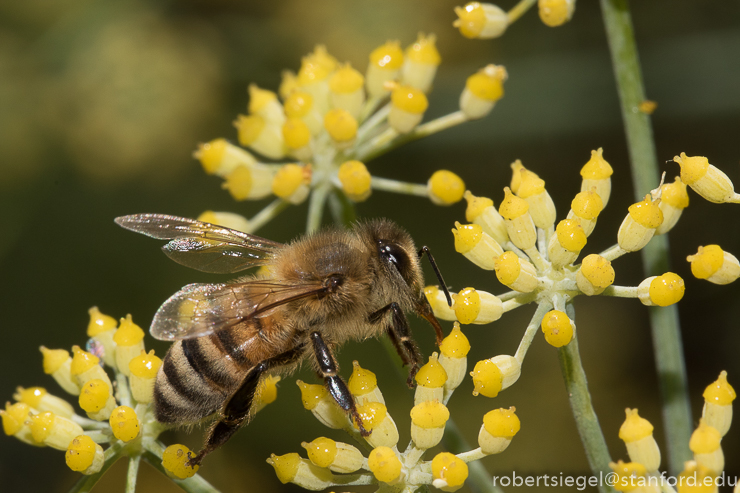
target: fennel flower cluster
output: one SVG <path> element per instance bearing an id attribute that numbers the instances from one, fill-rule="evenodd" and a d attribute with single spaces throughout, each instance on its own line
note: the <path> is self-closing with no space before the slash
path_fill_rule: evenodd
<path id="1" fill-rule="evenodd" d="M 707 386 L 703 394 L 704 404 L 699 424 L 691 436 L 689 444 L 694 459 L 684 463 L 684 469 L 677 478 L 668 479 L 665 474 L 660 472 L 661 453 L 653 434 L 653 425 L 646 419 L 639 416 L 637 409 L 626 409 L 626 418 L 619 430 L 619 438 L 625 443 L 630 462 L 617 461 L 609 464 L 615 474 L 613 484 L 615 490 L 623 492 L 644 493 L 675 492 L 682 493 L 715 493 L 723 481 L 732 480 L 721 476 L 725 466 L 725 461 L 720 442 L 730 429 L 733 414 L 732 405 L 737 395 L 727 380 L 727 374 L 724 370 L 715 382 Z"/>
<path id="2" fill-rule="evenodd" d="M 139 464 L 142 458 L 178 482 L 188 491 L 212 491 L 203 487 L 208 484 L 199 476 L 192 477 L 199 467 L 188 467 L 189 451 L 182 445 L 165 446 L 157 437 L 167 427 L 156 421 L 152 403 L 154 382 L 162 361 L 153 351 L 146 352 L 144 345 L 144 331 L 128 316 L 119 322 L 94 307 L 89 310 L 90 320 L 87 330 L 88 340 L 85 349 L 73 345 L 71 353 L 64 349 L 51 349 L 41 346 L 43 368 L 72 399 L 73 403 L 49 392 L 43 387 L 18 388 L 13 403 L 7 402 L 0 414 L 4 433 L 32 446 L 54 448 L 65 452 L 66 463 L 69 468 L 90 477 L 91 485 L 119 458 L 125 456 L 130 459 L 127 480 L 127 491 L 134 492 Z M 255 412 L 275 399 L 278 376 L 264 379 L 258 390 Z"/>
<path id="3" fill-rule="evenodd" d="M 622 255 L 641 250 L 656 235 L 666 234 L 675 225 L 688 203 L 687 185 L 708 201 L 720 203 L 737 203 L 740 199 L 728 177 L 703 157 L 689 157 L 682 153 L 674 159 L 681 167 L 680 177 L 652 191 L 641 201 L 631 205 L 617 233 L 617 244 L 598 254 L 592 253 L 577 261 L 596 225 L 597 219 L 610 197 L 612 168 L 604 158 L 602 149 L 597 149 L 581 170 L 581 192 L 575 196 L 565 219 L 556 223 L 556 209 L 542 179 L 517 161 L 512 164 L 513 175 L 510 186 L 504 189 L 505 197 L 497 209 L 489 197 L 477 197 L 467 190 L 464 195 L 467 204 L 465 225 L 457 222 L 453 231 L 456 251 L 484 270 L 494 271 L 498 281 L 511 290 L 500 295 L 468 287 L 453 295 L 454 305 L 447 305 L 443 292 L 437 286 L 428 286 L 425 292 L 437 318 L 458 321 L 463 324 L 486 324 L 496 321 L 506 312 L 532 302 L 539 304 L 514 356 L 499 355 L 477 363 L 472 373 L 476 393 L 492 398 L 518 380 L 525 355 L 539 327 L 543 331 L 546 341 L 557 348 L 568 345 L 575 335 L 575 322 L 568 313 L 573 297 L 599 295 L 636 298 L 644 305 L 665 307 L 676 303 L 683 297 L 685 286 L 682 278 L 671 272 L 649 277 L 636 286 L 616 286 L 612 262 Z M 740 264 L 735 256 L 716 245 L 706 245 L 688 259 L 695 276 L 717 284 L 726 284 L 740 278 Z"/>
<path id="4" fill-rule="evenodd" d="M 418 40 L 403 51 L 398 41 L 390 41 L 370 52 L 368 65 L 364 75 L 347 63 L 341 64 L 321 46 L 305 57 L 297 74 L 286 70 L 277 93 L 250 84 L 248 115 L 239 115 L 235 121 L 240 147 L 220 138 L 201 145 L 194 154 L 206 172 L 223 178 L 223 187 L 237 200 L 258 200 L 275 195 L 275 200 L 249 220 L 237 214 L 206 212 L 200 219 L 248 232 L 252 232 L 274 217 L 288 205 L 309 201 L 307 231 L 318 229 L 327 201 L 335 215 L 349 204 L 367 200 L 373 189 L 422 196 L 439 205 L 450 205 L 461 200 L 466 186 L 457 175 L 447 170 L 436 170 L 425 184 L 407 183 L 371 175 L 366 165 L 368 161 L 405 142 L 432 134 L 458 124 L 486 116 L 503 95 L 503 84 L 507 77 L 506 69 L 490 64 L 469 77 L 460 97 L 459 110 L 422 124 L 429 103 L 428 96 L 441 58 L 433 35 L 419 35 Z"/>
<path id="5" fill-rule="evenodd" d="M 383 395 L 372 372 L 363 368 L 356 362 L 347 386 L 354 398 L 365 429 L 370 431 L 370 436 L 362 437 L 358 427 L 334 401 L 324 386 L 296 382 L 301 390 L 303 406 L 328 428 L 345 430 L 367 453 L 351 444 L 322 437 L 300 444 L 306 451 L 307 459 L 295 452 L 279 456 L 274 454 L 266 461 L 273 466 L 280 481 L 293 483 L 309 490 L 358 485 L 378 485 L 377 491 L 401 491 L 410 493 L 428 484 L 449 493 L 462 487 L 468 476 L 468 463 L 505 450 L 521 427 L 514 408 L 493 410 L 484 415 L 478 438 L 478 448 L 457 454 L 442 451 L 429 460 L 423 460 L 426 451 L 439 444 L 443 437 L 450 413 L 446 405 L 455 389 L 460 385 L 467 371 L 467 354 L 471 346 L 456 322 L 454 328 L 439 346 L 440 354 L 434 353 L 415 376 L 416 386 L 413 406 L 410 411 L 411 421 L 411 441 L 403 451 L 398 448 L 399 433 L 394 420 L 388 412 Z"/>

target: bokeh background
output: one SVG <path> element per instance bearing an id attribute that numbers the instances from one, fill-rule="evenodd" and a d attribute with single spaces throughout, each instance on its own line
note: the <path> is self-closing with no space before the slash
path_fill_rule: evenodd
<path id="1" fill-rule="evenodd" d="M 180 267 L 160 254 L 157 243 L 117 228 L 111 219 L 128 213 L 155 212 L 195 217 L 206 209 L 233 211 L 250 217 L 266 203 L 237 203 L 190 157 L 197 143 L 221 136 L 236 139 L 231 120 L 245 109 L 249 82 L 276 90 L 282 69 L 298 70 L 300 58 L 320 42 L 336 57 L 364 71 L 369 51 L 391 38 L 410 45 L 419 31 L 436 33 L 443 61 L 430 98 L 429 119 L 455 110 L 466 77 L 488 63 L 505 64 L 510 75 L 505 96 L 489 117 L 405 146 L 370 164 L 372 174 L 422 183 L 438 168 L 458 172 L 474 193 L 500 199 L 509 180 L 509 164 L 517 158 L 545 179 L 562 218 L 580 184 L 579 169 L 600 145 L 614 168 L 614 192 L 585 251 L 592 254 L 610 246 L 633 195 L 618 101 L 598 3 L 580 0 L 573 21 L 558 30 L 545 27 L 532 10 L 497 41 L 467 40 L 452 28 L 454 1 L 384 0 L 330 1 L 145 0 L 29 0 L 0 4 L 0 205 L 3 215 L 0 237 L 0 397 L 10 399 L 16 385 L 42 385 L 57 393 L 56 384 L 41 372 L 40 344 L 53 348 L 84 343 L 90 305 L 119 318 L 129 313 L 145 328 L 160 303 L 185 283 L 224 280 Z M 739 183 L 740 70 L 740 3 L 721 0 L 689 1 L 655 0 L 631 5 L 648 96 L 659 104 L 652 120 L 661 163 L 681 152 L 706 156 Z M 709 204 L 692 193 L 690 206 L 671 235 L 673 269 L 687 280 L 686 296 L 679 305 L 694 418 L 699 421 L 703 388 L 727 368 L 731 382 L 740 387 L 739 284 L 722 287 L 692 279 L 685 258 L 701 244 L 717 243 L 740 255 L 740 206 Z M 538 336 L 526 359 L 521 380 L 494 400 L 471 396 L 472 384 L 467 379 L 449 404 L 467 439 L 475 442 L 482 415 L 492 408 L 516 406 L 523 428 L 506 453 L 482 461 L 492 474 L 587 474 L 587 466 L 569 409 L 555 351 Z M 628 458 L 617 434 L 626 407 L 635 407 L 654 424 L 660 444 L 663 432 L 646 308 L 634 300 L 582 298 L 576 302 L 581 350 L 595 405 L 614 460 Z M 323 435 L 342 440 L 343 434 L 325 429 L 300 405 L 298 389 L 292 377 L 281 384 L 279 400 L 205 463 L 201 474 L 223 491 L 298 491 L 280 484 L 265 460 L 271 453 L 303 452 L 299 443 Z M 454 251 L 450 229 L 455 220 L 464 220 L 464 204 L 443 208 L 422 199 L 377 192 L 357 209 L 361 217 L 388 216 L 409 229 L 419 244 L 430 245 L 450 285 L 503 292 L 492 273 L 479 270 Z M 64 492 L 77 480 L 59 451 L 31 447 L 0 436 L 0 490 L 11 492 Z M 406 443 L 412 398 L 378 341 L 345 345 L 339 357 L 346 377 L 354 358 L 376 373 Z M 522 308 L 487 326 L 470 326 L 465 331 L 473 345 L 470 361 L 514 352 L 534 308 Z M 289 209 L 258 233 L 285 242 L 304 230 L 306 204 Z M 618 285 L 636 285 L 642 279 L 639 255 L 632 254 L 615 262 Z M 137 491 L 165 493 L 179 488 L 144 465 Z M 730 475 L 740 474 L 739 426 L 735 424 L 723 443 Z M 124 460 L 110 472 L 94 491 L 123 491 Z M 416 319 L 413 326 L 425 355 L 433 350 L 432 330 Z M 164 440 L 199 446 L 199 434 L 164 436 Z M 671 182 L 679 166 L 663 164 Z M 162 355 L 167 345 L 147 340 Z M 315 376 L 303 371 L 298 377 L 315 382 Z M 510 8 L 514 0 L 501 0 L 501 7 Z"/>

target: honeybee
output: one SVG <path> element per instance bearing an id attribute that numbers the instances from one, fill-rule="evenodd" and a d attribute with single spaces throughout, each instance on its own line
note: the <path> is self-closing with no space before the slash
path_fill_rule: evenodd
<path id="1" fill-rule="evenodd" d="M 202 450 L 189 461 L 191 465 L 200 464 L 205 456 L 226 442 L 249 419 L 253 398 L 260 379 L 268 373 L 291 371 L 304 360 L 309 360 L 337 404 L 355 420 L 362 435 L 367 436 L 352 396 L 340 374 L 333 351 L 347 340 L 361 340 L 387 333 L 409 371 L 408 383 L 411 387 L 421 359 L 404 312 L 413 312 L 431 322 L 439 345 L 444 334 L 424 294 L 420 257 L 426 253 L 452 305 L 446 287 L 426 246 L 417 252 L 409 233 L 387 219 L 355 224 L 351 229 L 329 229 L 283 244 L 220 226 L 168 215 L 140 214 L 115 218 L 116 223 L 127 229 L 158 239 L 170 240 L 162 249 L 172 260 L 207 273 L 235 273 L 254 266 L 267 266 L 269 276 L 247 276 L 222 284 L 189 284 L 169 298 L 156 312 L 149 332 L 157 339 L 175 341 L 167 353 L 156 378 L 153 403 L 157 421 L 174 425 L 194 424 L 215 413 L 217 419 L 208 430 Z"/>

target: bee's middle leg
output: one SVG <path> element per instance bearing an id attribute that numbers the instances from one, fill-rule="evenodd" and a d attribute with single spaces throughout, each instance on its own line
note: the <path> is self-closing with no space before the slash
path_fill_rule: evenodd
<path id="1" fill-rule="evenodd" d="M 262 376 L 269 370 L 276 367 L 287 365 L 296 361 L 303 355 L 306 346 L 302 344 L 295 348 L 263 361 L 251 368 L 238 389 L 227 402 L 221 412 L 221 417 L 208 431 L 202 450 L 187 463 L 191 466 L 199 465 L 205 456 L 227 442 L 248 419 L 256 390 Z"/>
<path id="2" fill-rule="evenodd" d="M 349 413 L 354 420 L 358 425 L 361 435 L 366 437 L 371 433 L 364 428 L 363 422 L 357 410 L 354 399 L 342 377 L 338 375 L 338 367 L 336 360 L 329 347 L 324 340 L 320 332 L 314 330 L 310 335 L 316 360 L 318 364 L 319 372 L 320 376 L 324 379 L 325 385 L 332 397 L 343 410 Z"/>
<path id="3" fill-rule="evenodd" d="M 387 312 L 391 312 L 392 316 L 392 321 L 386 329 L 389 336 L 404 364 L 410 366 L 407 384 L 410 388 L 415 386 L 414 378 L 419 369 L 421 358 L 418 348 L 412 337 L 406 316 L 400 306 L 397 302 L 393 302 L 388 305 L 373 313 L 369 317 L 370 323 L 376 323 L 384 318 Z"/>

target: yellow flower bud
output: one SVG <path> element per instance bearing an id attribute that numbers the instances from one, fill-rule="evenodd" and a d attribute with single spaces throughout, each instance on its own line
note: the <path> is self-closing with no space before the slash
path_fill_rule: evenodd
<path id="1" fill-rule="evenodd" d="M 364 458 L 361 452 L 353 446 L 342 442 L 338 442 L 324 437 L 320 437 L 309 443 L 304 442 L 300 445 L 307 450 L 309 460 L 315 465 L 319 467 L 327 467 L 334 472 L 343 473 L 351 473 L 360 469 L 363 464 Z"/>
<path id="2" fill-rule="evenodd" d="M 682 299 L 685 289 L 685 285 L 683 279 L 675 273 L 668 272 L 660 276 L 653 276 L 646 279 L 638 286 L 638 297 L 643 304 L 647 306 L 668 306 L 676 303 Z"/>
<path id="3" fill-rule="evenodd" d="M 628 252 L 632 252 L 640 250 L 650 241 L 658 227 L 663 223 L 663 214 L 659 207 L 660 199 L 653 201 L 648 193 L 643 201 L 634 204 L 629 207 L 629 212 L 623 221 L 618 232 L 618 243 L 621 248 Z"/>
<path id="4" fill-rule="evenodd" d="M 191 477 L 196 474 L 200 466 L 197 465 L 193 466 L 188 465 L 188 461 L 192 458 L 192 453 L 188 447 L 178 444 L 173 444 L 166 448 L 162 455 L 162 465 L 169 476 L 179 479 L 186 479 Z"/>
<path id="5" fill-rule="evenodd" d="M 510 251 L 504 253 L 495 260 L 495 269 L 498 280 L 503 284 L 516 291 L 527 293 L 535 290 L 539 286 L 540 282 L 536 275 L 536 268 L 527 260 L 521 258 L 515 253 Z"/>
<path id="6" fill-rule="evenodd" d="M 536 227 L 547 229 L 551 228 L 554 224 L 556 216 L 556 210 L 552 199 L 545 188 L 545 182 L 534 173 L 529 171 L 522 167 L 520 171 L 520 184 L 517 192 L 517 196 L 522 199 L 526 200 L 529 206 L 528 211 Z"/>
<path id="7" fill-rule="evenodd" d="M 386 86 L 387 82 L 397 79 L 403 63 L 403 52 L 398 41 L 389 41 L 372 51 L 369 56 L 369 64 L 366 73 L 366 87 L 369 95 L 373 97 L 381 97 L 387 94 L 389 90 Z"/>
<path id="8" fill-rule="evenodd" d="M 404 60 L 401 71 L 402 73 L 401 79 L 403 84 L 409 85 L 427 93 L 431 90 L 431 86 L 436 73 L 437 67 L 441 62 L 441 58 L 435 45 L 436 37 L 432 34 L 426 36 L 420 33 L 417 41 L 406 49 Z"/>
<path id="9" fill-rule="evenodd" d="M 399 133 L 403 134 L 408 133 L 412 130 L 420 123 L 423 118 L 424 113 L 428 107 L 428 101 L 424 93 L 420 90 L 410 86 L 402 85 L 398 85 L 391 91 L 391 107 L 388 116 L 388 122 L 391 127 Z"/>
<path id="10" fill-rule="evenodd" d="M 297 164 L 286 164 L 279 168 L 273 179 L 271 187 L 272 192 L 277 196 L 295 205 L 302 203 L 307 198 L 310 193 L 310 186 L 312 171 L 310 166 L 301 166 Z"/>
<path id="11" fill-rule="evenodd" d="M 499 208 L 499 212 L 504 219 L 508 235 L 513 244 L 522 250 L 526 250 L 535 246 L 537 239 L 537 235 L 535 225 L 529 212 L 529 204 L 523 199 L 514 195 L 509 187 L 505 187 L 505 197 Z"/>
<path id="12" fill-rule="evenodd" d="M 313 152 L 310 145 L 311 139 L 311 132 L 307 124 L 299 118 L 289 118 L 283 123 L 282 128 L 283 139 L 290 154 L 300 160 L 307 161 L 311 159 Z"/>
<path id="13" fill-rule="evenodd" d="M 411 429 L 411 436 L 417 448 L 424 449 L 428 449 L 433 447 L 440 443 L 444 433 L 445 425 L 450 416 L 449 411 L 445 405 L 436 400 L 432 401 L 424 401 L 414 406 L 410 413 L 412 422 Z"/>
<path id="14" fill-rule="evenodd" d="M 544 317 L 541 323 L 541 327 L 547 342 L 554 347 L 559 348 L 569 344 L 573 337 L 574 333 L 574 324 L 564 312 L 557 310 L 550 310 Z"/>
<path id="15" fill-rule="evenodd" d="M 154 354 L 154 350 L 151 350 L 148 354 L 142 350 L 140 355 L 130 360 L 129 365 L 130 374 L 129 379 L 132 395 L 137 402 L 148 403 L 152 401 L 153 395 L 153 389 L 158 371 L 162 364 L 162 360 Z"/>
<path id="16" fill-rule="evenodd" d="M 572 264 L 577 258 L 581 250 L 586 244 L 587 240 L 587 236 L 580 224 L 580 219 L 566 219 L 559 222 L 556 228 L 556 234 L 551 235 L 548 245 L 548 255 L 554 269 L 559 269 L 566 265 Z"/>
<path id="17" fill-rule="evenodd" d="M 575 10 L 575 0 L 538 0 L 538 8 L 540 18 L 544 24 L 550 27 L 558 27 L 570 20 Z"/>
<path id="18" fill-rule="evenodd" d="M 336 403 L 323 385 L 307 384 L 298 379 L 297 384 L 301 391 L 302 401 L 305 409 L 310 410 L 315 417 L 323 424 L 328 427 L 334 429 L 344 429 L 350 426 L 349 422 L 345 413 Z"/>
<path id="19" fill-rule="evenodd" d="M 402 476 L 403 472 L 402 464 L 396 453 L 390 448 L 385 446 L 381 446 L 373 449 L 370 453 L 368 459 L 368 468 L 374 475 L 377 480 L 389 484 L 397 483 Z"/>
<path id="20" fill-rule="evenodd" d="M 301 91 L 295 91 L 285 101 L 285 113 L 288 118 L 298 118 L 306 124 L 312 135 L 317 135 L 324 129 L 323 122 L 323 115 L 319 112 L 314 104 L 313 96 L 307 92 Z"/>
<path id="21" fill-rule="evenodd" d="M 513 438 L 520 429 L 521 424 L 515 413 L 516 408 L 512 407 L 508 409 L 499 409 L 488 412 L 483 419 L 483 424 L 479 432 L 478 441 L 482 453 L 489 455 L 503 452 L 511 442 Z"/>
<path id="22" fill-rule="evenodd" d="M 463 460 L 452 454 L 447 452 L 443 452 L 433 457 L 432 464 L 433 486 L 446 492 L 454 492 L 461 488 L 468 476 L 468 466 Z"/>
<path id="23" fill-rule="evenodd" d="M 70 374 L 75 380 L 80 389 L 87 382 L 94 379 L 98 379 L 103 381 L 110 387 L 112 387 L 109 376 L 101 366 L 99 358 L 91 353 L 82 350 L 77 346 L 72 347 L 73 356 L 70 367 Z"/>
<path id="24" fill-rule="evenodd" d="M 449 306 L 444 292 L 436 286 L 427 286 L 424 290 L 425 295 L 432 308 L 435 315 L 438 319 L 452 321 L 456 320 L 456 315 L 453 309 Z"/>
<path id="25" fill-rule="evenodd" d="M 469 191 L 465 191 L 464 197 L 468 203 L 466 210 L 466 219 L 467 221 L 481 226 L 482 230 L 493 238 L 500 245 L 505 245 L 509 240 L 508 234 L 506 230 L 506 226 L 503 218 L 495 207 L 491 199 L 484 197 L 476 197 Z"/>
<path id="26" fill-rule="evenodd" d="M 694 276 L 699 279 L 705 279 L 713 283 L 722 285 L 731 283 L 740 277 L 740 263 L 736 257 L 730 253 L 722 250 L 718 245 L 699 246 L 697 254 L 693 255 L 687 257 L 687 261 L 691 262 L 691 269 Z"/>
<path id="27" fill-rule="evenodd" d="M 399 439 L 398 430 L 385 405 L 379 402 L 368 402 L 357 407 L 357 411 L 362 421 L 363 427 L 371 433 L 365 440 L 372 446 L 375 447 L 383 446 L 390 447 L 395 447 Z M 352 424 L 355 429 L 359 430 L 358 424 L 353 420 Z"/>
<path id="28" fill-rule="evenodd" d="M 576 282 L 580 291 L 589 296 L 601 294 L 604 290 L 614 282 L 615 276 L 615 272 L 609 261 L 597 254 L 590 254 L 583 259 L 581 266 L 576 275 Z"/>
<path id="29" fill-rule="evenodd" d="M 112 411 L 116 408 L 117 404 L 112 394 L 112 388 L 110 384 L 100 379 L 94 379 L 87 382 L 82 386 L 78 401 L 80 406 L 88 415 L 92 419 L 100 421 L 108 419 Z"/>
<path id="30" fill-rule="evenodd" d="M 197 150 L 193 152 L 193 157 L 201 162 L 203 168 L 206 173 L 216 175 L 224 178 L 238 166 L 244 166 L 248 167 L 257 164 L 256 159 L 248 152 L 241 148 L 230 143 L 223 138 L 219 138 L 206 143 L 199 144 Z"/>
<path id="31" fill-rule="evenodd" d="M 491 237 L 483 231 L 482 227 L 476 224 L 461 225 L 459 222 L 455 223 L 456 229 L 452 230 L 454 237 L 456 251 L 462 254 L 476 265 L 485 270 L 494 270 L 497 258 L 504 253 L 503 248 Z"/>
<path id="32" fill-rule="evenodd" d="M 101 470 L 104 463 L 104 452 L 102 446 L 95 443 L 88 435 L 79 435 L 72 440 L 66 450 L 65 457 L 67 466 L 74 471 L 80 472 L 85 475 L 95 474 Z"/>
<path id="33" fill-rule="evenodd" d="M 593 191 L 599 195 L 605 208 L 609 200 L 611 189 L 611 176 L 613 173 L 613 169 L 603 157 L 603 148 L 591 152 L 591 158 L 582 168 L 580 172 L 582 178 L 581 191 Z"/>
<path id="34" fill-rule="evenodd" d="M 442 401 L 444 393 L 444 386 L 448 378 L 445 368 L 438 360 L 438 355 L 435 351 L 429 358 L 429 361 L 419 369 L 415 377 L 417 385 L 415 393 L 414 404 L 417 405 L 424 401 L 438 400 Z"/>
<path id="35" fill-rule="evenodd" d="M 694 459 L 698 464 L 716 472 L 720 472 L 724 470 L 725 462 L 721 444 L 722 435 L 714 428 L 701 419 L 698 427 L 693 433 L 689 442 L 689 447 L 694 454 Z"/>
<path id="36" fill-rule="evenodd" d="M 339 149 L 347 148 L 353 144 L 357 135 L 358 125 L 357 121 L 354 116 L 344 109 L 333 109 L 326 113 L 324 117 L 324 127 L 331 138 L 335 146 Z"/>
<path id="37" fill-rule="evenodd" d="M 116 344 L 116 363 L 120 372 L 127 376 L 130 375 L 129 363 L 134 357 L 139 356 L 144 347 L 143 339 L 145 334 L 143 330 L 133 322 L 130 313 L 126 318 L 122 318 L 118 329 L 113 337 L 113 339 Z"/>
<path id="38" fill-rule="evenodd" d="M 267 121 L 261 115 L 238 115 L 233 125 L 237 128 L 239 143 L 244 146 L 249 147 L 263 156 L 273 159 L 279 159 L 285 156 L 286 150 L 282 132 L 282 123 L 279 124 Z"/>
<path id="39" fill-rule="evenodd" d="M 646 419 L 639 417 L 637 409 L 627 409 L 626 410 L 626 419 L 620 428 L 619 434 L 619 438 L 624 441 L 631 460 L 644 465 L 649 472 L 657 471 L 661 460 L 660 452 L 657 443 L 653 437 L 653 427 Z"/>
<path id="40" fill-rule="evenodd" d="M 81 426 L 69 419 L 58 416 L 51 412 L 46 412 L 30 416 L 30 427 L 33 439 L 57 450 L 67 450 L 70 443 L 75 437 L 83 434 L 83 430 Z"/>
<path id="41" fill-rule="evenodd" d="M 647 471 L 645 467 L 641 464 L 634 462 L 625 463 L 621 460 L 616 463 L 610 462 L 609 466 L 613 470 L 615 474 L 612 485 L 616 491 L 627 492 L 632 491 L 641 486 L 641 482 L 644 482 Z"/>
<path id="42" fill-rule="evenodd" d="M 17 387 L 16 393 L 12 397 L 18 401 L 25 403 L 37 411 L 42 412 L 50 411 L 57 415 L 67 418 L 71 418 L 75 414 L 74 409 L 67 401 L 48 393 L 44 388 L 38 387 L 25 388 L 21 387 Z"/>
<path id="43" fill-rule="evenodd" d="M 600 197 L 594 190 L 578 192 L 571 203 L 571 209 L 567 215 L 567 219 L 572 219 L 576 218 L 580 220 L 580 224 L 586 236 L 589 236 L 595 227 L 597 218 L 604 206 Z"/>
<path id="44" fill-rule="evenodd" d="M 139 420 L 134 409 L 127 406 L 119 406 L 113 410 L 109 419 L 109 423 L 114 436 L 118 439 L 124 442 L 128 442 L 134 439 L 139 435 L 140 427 Z"/>
<path id="45" fill-rule="evenodd" d="M 671 230 L 675 225 L 679 219 L 683 211 L 689 204 L 689 197 L 686 190 L 686 186 L 678 176 L 673 183 L 662 185 L 660 189 L 660 196 L 661 198 L 660 207 L 664 217 L 663 221 L 656 231 L 656 235 L 664 234 Z"/>
<path id="46" fill-rule="evenodd" d="M 44 446 L 44 443 L 35 440 L 30 426 L 33 413 L 29 405 L 21 402 L 13 404 L 6 402 L 5 409 L 0 411 L 0 417 L 2 420 L 3 430 L 6 435 L 13 436 L 25 443 L 35 446 Z"/>
<path id="47" fill-rule="evenodd" d="M 454 204 L 462 200 L 465 189 L 465 185 L 463 181 L 459 176 L 452 172 L 447 170 L 438 170 L 432 175 L 427 184 L 427 188 L 430 200 L 437 205 L 443 205 L 445 206 Z"/>
<path id="48" fill-rule="evenodd" d="M 465 88 L 461 94 L 459 103 L 460 109 L 468 119 L 476 119 L 481 118 L 489 114 L 492 110 L 496 102 L 504 95 L 503 84 L 508 77 L 506 70 L 503 66 L 498 66 L 491 64 L 485 67 L 478 72 L 467 79 Z"/>
<path id="49" fill-rule="evenodd" d="M 733 388 L 727 381 L 727 372 L 722 370 L 718 379 L 707 387 L 703 394 L 705 401 L 702 414 L 702 418 L 706 424 L 716 429 L 723 437 L 730 428 L 733 414 L 732 403 L 736 398 L 736 394 Z"/>
<path id="50" fill-rule="evenodd" d="M 460 324 L 455 321 L 453 329 L 440 345 L 440 353 L 438 360 L 444 369 L 448 377 L 444 385 L 445 393 L 451 392 L 458 387 L 464 378 L 467 367 L 467 355 L 470 349 L 470 343 L 460 329 Z"/>
<path id="51" fill-rule="evenodd" d="M 250 167 L 242 166 L 238 166 L 226 176 L 222 188 L 228 191 L 235 200 L 255 200 L 263 198 L 267 196 L 271 193 L 271 186 L 274 174 L 274 169 L 260 164 L 256 164 Z"/>
<path id="52" fill-rule="evenodd" d="M 279 479 L 283 484 L 292 483 L 309 490 L 317 491 L 326 489 L 334 484 L 334 478 L 330 471 L 316 466 L 306 459 L 302 459 L 298 454 L 292 453 L 279 456 L 273 454 L 267 459 L 267 463 L 273 466 Z"/>
<path id="53" fill-rule="evenodd" d="M 684 183 L 689 186 L 697 193 L 707 200 L 714 203 L 736 203 L 740 202 L 740 195 L 735 193 L 733 184 L 727 175 L 713 165 L 709 164 L 707 158 L 698 156 L 692 157 L 688 157 L 684 152 L 680 156 L 676 156 L 673 160 L 681 166 L 681 178 Z"/>
<path id="54" fill-rule="evenodd" d="M 462 7 L 455 7 L 454 11 L 458 17 L 453 23 L 453 27 L 458 28 L 463 36 L 473 39 L 489 39 L 501 36 L 505 31 L 508 25 L 508 17 L 505 11 L 495 5 L 487 3 L 471 2 Z"/>
<path id="55" fill-rule="evenodd" d="M 353 371 L 348 382 L 348 388 L 355 399 L 356 404 L 361 405 L 367 402 L 378 402 L 385 405 L 385 401 L 381 392 L 377 385 L 377 379 L 374 373 L 361 367 L 357 361 L 353 361 Z"/>
<path id="56" fill-rule="evenodd" d="M 342 189 L 349 199 L 355 202 L 361 202 L 366 200 L 371 194 L 371 182 L 372 178 L 364 163 L 356 160 L 351 160 L 343 163 L 340 167 L 338 172 L 338 176 Z"/>
<path id="57" fill-rule="evenodd" d="M 356 118 L 360 115 L 365 99 L 365 94 L 363 88 L 364 82 L 364 78 L 361 73 L 354 69 L 348 64 L 346 64 L 333 73 L 329 79 L 330 99 L 331 103 L 334 108 L 340 108 L 346 110 Z"/>
<path id="58" fill-rule="evenodd" d="M 285 114 L 282 106 L 277 98 L 277 94 L 271 91 L 259 88 L 255 83 L 248 86 L 249 98 L 248 113 L 261 116 L 267 122 L 278 125 L 282 125 L 285 120 Z"/>
<path id="59" fill-rule="evenodd" d="M 474 389 L 473 396 L 482 395 L 488 397 L 495 397 L 502 389 L 503 375 L 500 369 L 490 360 L 483 360 L 476 363 L 474 370 L 469 374 L 473 377 Z"/>
<path id="60" fill-rule="evenodd" d="M 473 288 L 465 288 L 458 293 L 454 298 L 455 302 L 454 309 L 458 321 L 464 324 L 486 324 L 499 319 L 503 313 L 503 305 L 499 298 L 492 294 L 484 291 L 478 291 Z"/>

